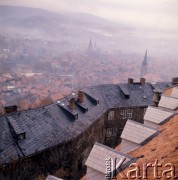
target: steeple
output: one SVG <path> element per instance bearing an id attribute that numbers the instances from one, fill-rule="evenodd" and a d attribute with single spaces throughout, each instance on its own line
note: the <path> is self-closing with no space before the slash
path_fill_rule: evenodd
<path id="1" fill-rule="evenodd" d="M 93 49 L 91 38 L 88 46 L 88 51 L 92 51 Z"/>
<path id="2" fill-rule="evenodd" d="M 146 75 L 147 71 L 147 63 L 148 65 L 147 60 L 147 49 L 145 53 L 144 60 L 143 59 L 142 64 L 140 74 L 140 78 L 144 77 Z"/>
<path id="3" fill-rule="evenodd" d="M 147 50 L 146 50 L 144 59 L 142 63 L 142 65 L 147 65 Z"/>

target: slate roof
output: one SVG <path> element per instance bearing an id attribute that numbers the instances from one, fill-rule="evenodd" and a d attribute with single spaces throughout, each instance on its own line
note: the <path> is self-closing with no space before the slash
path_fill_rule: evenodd
<path id="1" fill-rule="evenodd" d="M 46 149 L 66 142 L 76 137 L 81 133 L 87 129 L 97 119 L 105 112 L 110 108 L 121 107 L 146 107 L 152 104 L 153 89 L 158 86 L 163 88 L 163 89 L 169 86 L 172 86 L 172 83 L 163 82 L 152 85 L 148 83 L 141 85 L 140 83 L 128 84 L 123 84 L 115 85 L 111 84 L 94 86 L 83 89 L 85 93 L 85 100 L 83 105 L 88 108 L 88 112 L 84 112 L 79 106 L 76 106 L 75 113 L 79 114 L 78 115 L 78 119 L 74 121 L 71 117 L 69 112 L 60 107 L 60 104 L 56 103 L 48 106 L 36 109 L 18 112 L 0 116 L 0 165 L 8 163 L 12 160 L 16 160 L 36 153 Z M 26 134 L 26 139 L 16 142 L 13 137 L 10 130 L 8 123 L 9 119 L 13 119 L 13 123 L 17 127 L 18 131 L 25 132 Z M 69 103 L 68 100 L 70 96 L 60 100 L 62 104 L 67 107 Z M 129 98 L 124 96 L 123 89 L 127 93 L 129 93 Z M 96 104 L 97 101 L 100 104 Z"/>
<path id="2" fill-rule="evenodd" d="M 144 116 L 144 120 L 146 120 L 157 124 L 161 124 L 165 122 L 167 120 L 171 118 L 175 113 L 174 111 L 169 111 L 165 109 L 162 109 L 157 107 L 153 107 L 149 106 L 146 111 L 145 115 Z"/>
<path id="3" fill-rule="evenodd" d="M 122 133 L 121 136 L 122 139 L 125 139 L 129 141 L 133 142 L 137 144 L 141 144 L 140 145 L 145 143 L 148 139 L 155 135 L 156 135 L 157 132 L 158 131 L 147 126 L 140 123 L 134 122 L 136 121 L 128 120 L 127 120 L 126 124 Z"/>
<path id="4" fill-rule="evenodd" d="M 172 97 L 178 98 L 178 87 L 174 87 L 171 94 Z"/>
<path id="5" fill-rule="evenodd" d="M 161 99 L 158 105 L 160 107 L 169 108 L 167 109 L 176 110 L 178 107 L 178 98 L 175 98 L 168 96 L 163 95 L 162 94 Z"/>
<path id="6" fill-rule="evenodd" d="M 98 143 L 95 143 L 95 144 L 92 149 L 87 160 L 86 161 L 85 166 L 86 164 L 88 168 L 89 167 L 104 174 L 106 173 L 106 161 L 108 161 L 111 157 L 111 162 L 112 160 L 114 161 L 116 157 L 117 159 L 116 165 L 117 164 L 119 163 L 121 159 L 125 159 L 125 162 L 124 160 L 123 165 L 126 164 L 129 166 L 129 162 L 134 159 L 132 157 L 122 153 L 113 149 Z"/>

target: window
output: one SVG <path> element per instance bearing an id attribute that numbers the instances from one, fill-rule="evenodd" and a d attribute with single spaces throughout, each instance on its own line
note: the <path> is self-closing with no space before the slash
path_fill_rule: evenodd
<path id="1" fill-rule="evenodd" d="M 107 128 L 106 131 L 106 135 L 105 135 L 107 138 L 112 136 L 116 136 L 117 134 L 117 128 Z"/>
<path id="2" fill-rule="evenodd" d="M 111 137 L 112 135 L 112 128 L 107 128 L 106 131 L 106 137 Z"/>
<path id="3" fill-rule="evenodd" d="M 113 111 L 109 111 L 108 116 L 108 120 L 114 120 L 114 111 L 112 110 Z"/>
<path id="4" fill-rule="evenodd" d="M 132 117 L 132 109 L 128 109 L 127 111 L 127 115 L 130 120 Z"/>
<path id="5" fill-rule="evenodd" d="M 121 114 L 121 119 L 132 119 L 132 109 L 124 109 L 126 110 L 121 110 L 120 116 Z"/>
<path id="6" fill-rule="evenodd" d="M 126 115 L 126 110 L 121 110 L 120 116 L 121 114 L 121 119 L 126 119 L 127 118 Z"/>

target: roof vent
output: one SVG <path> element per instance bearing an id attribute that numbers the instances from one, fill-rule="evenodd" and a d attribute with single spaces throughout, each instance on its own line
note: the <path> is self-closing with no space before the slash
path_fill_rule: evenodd
<path id="1" fill-rule="evenodd" d="M 11 106 L 4 107 L 5 113 L 8 113 L 17 112 L 18 107 L 15 105 Z"/>
<path id="2" fill-rule="evenodd" d="M 142 85 L 146 83 L 146 79 L 144 78 L 140 78 L 140 82 Z"/>
<path id="3" fill-rule="evenodd" d="M 157 85 L 155 84 L 158 82 L 154 81 L 150 83 L 153 85 Z"/>
<path id="4" fill-rule="evenodd" d="M 90 94 L 86 93 L 85 94 L 88 98 L 94 105 L 98 105 L 99 104 L 99 100 L 95 97 L 92 96 L 94 95 L 88 95 Z"/>
<path id="5" fill-rule="evenodd" d="M 173 77 L 172 80 L 172 84 L 178 84 L 178 77 Z"/>
<path id="6" fill-rule="evenodd" d="M 78 107 L 79 107 L 79 109 L 85 113 L 88 112 L 88 108 L 84 102 L 84 92 L 82 91 L 78 91 L 78 98 L 76 102 L 75 102 Z"/>
<path id="7" fill-rule="evenodd" d="M 75 98 L 71 98 L 69 101 L 69 108 L 72 110 L 76 109 L 75 108 Z"/>
<path id="8" fill-rule="evenodd" d="M 58 104 L 62 103 L 60 102 L 62 101 L 57 101 Z"/>
<path id="9" fill-rule="evenodd" d="M 78 91 L 78 100 L 81 104 L 82 103 L 84 102 L 84 92 L 82 91 Z"/>
<path id="10" fill-rule="evenodd" d="M 87 111 L 88 113 L 88 108 L 83 102 L 82 104 L 77 101 L 76 104 L 82 112 L 86 113 Z"/>
<path id="11" fill-rule="evenodd" d="M 128 78 L 128 84 L 133 84 L 134 80 L 133 78 Z"/>
<path id="12" fill-rule="evenodd" d="M 78 119 L 78 114 L 75 110 L 71 110 L 71 108 L 67 106 L 63 103 L 62 103 L 58 104 L 58 105 L 69 119 L 73 121 L 76 121 L 74 120 Z"/>
<path id="13" fill-rule="evenodd" d="M 121 84 L 119 87 L 120 87 L 121 91 L 125 98 L 125 99 L 129 99 L 130 97 L 130 93 L 128 89 L 127 90 L 127 86 L 126 88 L 125 86 Z"/>
<path id="14" fill-rule="evenodd" d="M 12 117 L 7 117 L 9 121 L 9 123 L 8 123 L 11 130 L 12 134 L 14 137 L 16 141 L 18 141 L 22 140 L 26 138 L 26 133 L 21 129 L 16 120 Z"/>

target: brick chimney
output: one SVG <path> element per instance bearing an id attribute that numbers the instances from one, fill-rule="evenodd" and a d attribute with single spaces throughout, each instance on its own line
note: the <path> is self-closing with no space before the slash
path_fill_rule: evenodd
<path id="1" fill-rule="evenodd" d="M 82 103 L 84 102 L 84 92 L 82 91 L 78 91 L 78 100 L 81 104 Z"/>
<path id="2" fill-rule="evenodd" d="M 75 98 L 71 98 L 69 101 L 69 108 L 72 110 L 76 109 L 75 108 Z"/>
<path id="3" fill-rule="evenodd" d="M 140 78 L 140 82 L 142 85 L 146 83 L 146 79 L 144 78 Z"/>
<path id="4" fill-rule="evenodd" d="M 154 94 L 153 95 L 153 100 L 154 106 L 156 106 L 157 107 L 161 98 L 162 92 L 161 90 L 153 90 Z"/>
<path id="5" fill-rule="evenodd" d="M 172 84 L 178 84 L 178 77 L 173 77 L 172 80 Z"/>
<path id="6" fill-rule="evenodd" d="M 133 84 L 134 80 L 133 78 L 128 78 L 128 84 Z"/>
<path id="7" fill-rule="evenodd" d="M 18 112 L 17 111 L 18 107 L 15 105 L 11 106 L 8 106 L 4 107 L 5 114 L 6 113 Z"/>

